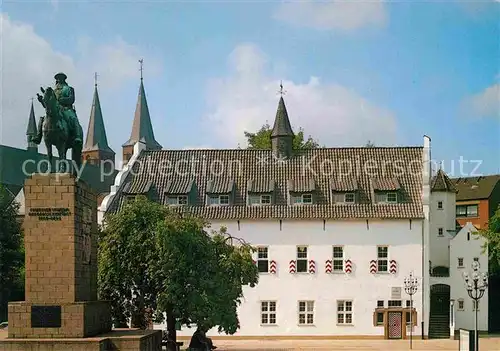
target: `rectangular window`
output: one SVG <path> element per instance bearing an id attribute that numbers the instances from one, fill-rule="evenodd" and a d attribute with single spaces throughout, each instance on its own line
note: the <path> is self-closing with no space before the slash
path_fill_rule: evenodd
<path id="1" fill-rule="evenodd" d="M 464 301 L 463 299 L 459 299 L 458 302 L 458 310 L 462 310 L 460 311 L 464 310 Z"/>
<path id="2" fill-rule="evenodd" d="M 296 258 L 297 262 L 296 267 L 298 273 L 304 273 L 308 271 L 308 247 L 306 246 L 298 246 L 297 249 L 297 254 Z"/>
<path id="3" fill-rule="evenodd" d="M 377 312 L 376 319 L 376 325 L 384 325 L 384 313 L 382 312 Z"/>
<path id="4" fill-rule="evenodd" d="M 377 249 L 377 268 L 378 272 L 387 272 L 388 270 L 388 247 L 386 246 L 378 246 Z"/>
<path id="5" fill-rule="evenodd" d="M 388 303 L 388 307 L 402 307 L 402 301 L 400 300 L 389 300 Z"/>
<path id="6" fill-rule="evenodd" d="M 188 197 L 185 195 L 178 195 L 180 196 L 176 196 L 168 197 L 168 204 L 171 205 L 186 205 Z"/>
<path id="7" fill-rule="evenodd" d="M 355 201 L 355 194 L 353 193 L 348 193 L 344 194 L 344 202 L 347 203 L 354 203 Z"/>
<path id="8" fill-rule="evenodd" d="M 302 203 L 305 204 L 312 204 L 312 194 L 303 194 L 302 197 Z"/>
<path id="9" fill-rule="evenodd" d="M 249 201 L 250 205 L 264 205 L 271 204 L 271 195 L 265 194 L 261 195 L 250 195 L 249 197 Z"/>
<path id="10" fill-rule="evenodd" d="M 397 201 L 397 193 L 391 192 L 390 192 L 386 194 L 386 201 L 389 203 L 396 203 Z"/>
<path id="11" fill-rule="evenodd" d="M 229 195 L 220 195 L 219 197 L 219 201 L 220 205 L 228 205 L 229 203 Z"/>
<path id="12" fill-rule="evenodd" d="M 298 320 L 299 325 L 313 325 L 314 323 L 314 301 L 299 301 L 298 306 L 299 307 Z"/>
<path id="13" fill-rule="evenodd" d="M 261 304 L 261 324 L 264 325 L 275 325 L 276 323 L 276 302 L 274 301 L 262 301 Z"/>
<path id="14" fill-rule="evenodd" d="M 265 273 L 269 272 L 268 248 L 269 247 L 258 247 L 258 254 L 257 261 L 258 271 L 261 273 Z"/>
<path id="15" fill-rule="evenodd" d="M 265 194 L 267 195 L 261 195 L 260 198 L 261 204 L 265 205 L 267 204 L 271 204 L 271 195 Z"/>
<path id="16" fill-rule="evenodd" d="M 444 235 L 443 232 L 443 228 L 438 228 L 438 236 L 442 237 Z"/>
<path id="17" fill-rule="evenodd" d="M 459 257 L 458 260 L 458 267 L 460 268 L 464 267 L 464 258 Z"/>
<path id="18" fill-rule="evenodd" d="M 413 301 L 407 300 L 406 301 L 406 306 L 407 308 L 411 308 L 411 302 Z"/>
<path id="19" fill-rule="evenodd" d="M 438 201 L 438 209 L 441 209 L 439 210 L 443 209 L 443 202 L 442 201 Z"/>
<path id="20" fill-rule="evenodd" d="M 343 272 L 344 268 L 344 258 L 343 247 L 341 246 L 334 246 L 333 249 L 333 271 L 338 272 Z"/>
<path id="21" fill-rule="evenodd" d="M 384 300 L 378 300 L 377 303 L 377 307 L 379 308 L 383 308 L 384 306 Z"/>
<path id="22" fill-rule="evenodd" d="M 344 300 L 341 300 L 337 301 L 337 324 L 352 324 L 353 320 L 352 319 L 352 301 Z"/>
<path id="23" fill-rule="evenodd" d="M 472 205 L 457 205 L 456 208 L 456 216 L 459 217 L 477 217 L 478 215 L 478 207 L 477 203 Z"/>

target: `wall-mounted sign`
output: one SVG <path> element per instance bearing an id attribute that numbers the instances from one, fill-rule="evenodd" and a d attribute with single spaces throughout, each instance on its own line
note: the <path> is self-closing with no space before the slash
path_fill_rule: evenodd
<path id="1" fill-rule="evenodd" d="M 34 217 L 38 217 L 38 220 L 43 221 L 58 221 L 62 220 L 62 217 L 71 215 L 69 208 L 54 208 L 48 207 L 50 208 L 30 208 L 27 216 Z"/>

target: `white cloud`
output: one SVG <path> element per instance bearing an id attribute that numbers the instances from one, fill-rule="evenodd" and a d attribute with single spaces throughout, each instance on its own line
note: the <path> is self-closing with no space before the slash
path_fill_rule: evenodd
<path id="1" fill-rule="evenodd" d="M 86 132 L 93 90 L 93 78 L 94 72 L 98 72 L 99 86 L 103 89 L 110 90 L 127 83 L 129 79 L 138 79 L 139 75 L 138 71 L 140 54 L 139 49 L 128 44 L 119 38 L 106 45 L 98 45 L 88 38 L 82 38 L 77 44 L 77 59 L 66 53 L 56 51 L 47 40 L 38 35 L 30 24 L 14 21 L 5 14 L 0 13 L 0 62 L 1 72 L 0 121 L 0 144 L 26 148 L 26 138 L 25 134 L 30 104 L 30 99 L 40 92 L 40 86 L 54 85 L 54 74 L 61 71 L 67 74 L 69 84 L 75 88 L 76 94 L 76 100 L 75 105 L 81 125 Z M 144 58 L 147 65 L 147 73 L 153 75 L 159 72 L 160 66 L 158 59 Z M 44 112 L 39 103 L 35 99 L 35 109 L 37 120 Z M 39 151 L 46 152 L 42 146 Z"/>
<path id="2" fill-rule="evenodd" d="M 336 29 L 348 31 L 367 26 L 381 26 L 385 24 L 388 16 L 386 6 L 382 0 L 374 0 L 370 1 L 362 0 L 353 0 L 349 1 L 341 0 L 333 0 L 326 2 L 317 2 L 310 0 L 308 1 L 297 1 L 281 4 L 274 15 L 275 19 L 287 22 L 294 25 L 308 27 L 323 30 L 329 30 Z"/>
<path id="3" fill-rule="evenodd" d="M 485 89 L 481 92 L 465 99 L 464 103 L 465 111 L 467 115 L 479 118 L 490 117 L 500 117 L 500 84 L 497 83 Z"/>
<path id="4" fill-rule="evenodd" d="M 353 91 L 336 83 L 323 83 L 318 77 L 311 77 L 307 83 L 299 83 L 288 80 L 282 81 L 286 92 L 285 101 L 290 119 L 296 133 L 301 126 L 307 135 L 311 135 L 327 146 L 364 145 L 368 139 L 379 145 L 393 144 L 396 140 L 397 128 L 396 121 L 391 112 L 375 105 Z M 211 128 L 220 141 L 220 146 L 235 147 L 238 143 L 243 147 L 247 146 L 243 131 L 256 131 L 266 122 L 272 125 L 276 113 L 280 80 L 267 72 L 270 62 L 258 48 L 250 44 L 245 44 L 237 47 L 231 54 L 229 60 L 231 71 L 228 77 L 216 79 L 209 84 L 207 96 L 211 111 L 206 117 L 205 121 L 207 128 Z"/>

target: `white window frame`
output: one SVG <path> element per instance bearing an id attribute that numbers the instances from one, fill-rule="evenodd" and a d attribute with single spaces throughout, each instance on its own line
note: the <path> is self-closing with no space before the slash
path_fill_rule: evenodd
<path id="1" fill-rule="evenodd" d="M 315 302 L 312 300 L 300 300 L 302 301 L 298 301 L 298 325 L 301 326 L 314 325 L 315 313 Z M 303 317 L 304 322 L 301 322 L 301 317 Z M 311 319 L 308 318 L 311 317 Z"/>
<path id="2" fill-rule="evenodd" d="M 464 258 L 462 257 L 458 257 L 457 260 L 457 267 L 459 268 L 463 268 L 465 267 L 464 262 Z M 461 264 L 460 265 L 460 260 L 463 263 Z"/>
<path id="3" fill-rule="evenodd" d="M 272 325 L 277 325 L 277 302 L 275 301 L 261 301 L 260 304 L 260 324 L 264 326 Z M 274 323 L 270 321 L 274 318 Z M 267 322 L 265 321 L 264 320 L 264 316 L 267 320 Z"/>
<path id="4" fill-rule="evenodd" d="M 378 245 L 376 251 L 377 249 L 377 272 L 380 273 L 388 273 L 389 271 L 389 246 L 385 245 Z M 379 248 L 387 248 L 387 255 L 388 256 L 384 257 L 379 256 Z M 381 263 L 383 262 L 385 261 L 386 270 L 380 270 Z"/>
<path id="5" fill-rule="evenodd" d="M 464 299 L 458 299 L 457 302 L 457 310 L 460 311 L 464 311 Z"/>
<path id="6" fill-rule="evenodd" d="M 229 195 L 227 194 L 222 194 L 220 195 L 219 196 L 219 205 L 225 206 L 229 205 Z M 224 199 L 222 198 L 227 199 L 227 200 L 228 201 L 223 203 L 222 199 Z"/>
<path id="7" fill-rule="evenodd" d="M 299 273 L 308 273 L 308 250 L 308 246 L 304 245 L 298 245 L 296 248 L 296 272 Z M 299 261 L 306 261 L 306 267 L 305 271 L 299 271 Z M 305 257 L 301 257 L 303 256 L 303 252 L 301 252 L 301 249 L 305 249 Z"/>
<path id="8" fill-rule="evenodd" d="M 398 199 L 397 192 L 387 192 L 386 195 L 386 202 L 389 203 L 397 203 L 398 201 Z M 389 199 L 390 195 L 394 195 L 395 198 L 394 201 L 392 201 Z"/>
<path id="9" fill-rule="evenodd" d="M 271 195 L 267 194 L 263 194 L 261 195 L 260 196 L 260 201 L 261 205 L 270 205 L 272 201 L 272 199 Z M 268 199 L 268 202 L 267 200 L 265 201 L 264 199 Z"/>
<path id="10" fill-rule="evenodd" d="M 444 235 L 444 229 L 442 228 L 438 228 L 438 235 L 439 237 L 443 237 Z"/>
<path id="11" fill-rule="evenodd" d="M 437 205 L 437 209 L 439 210 L 442 210 L 443 208 L 443 201 L 438 201 Z"/>
<path id="12" fill-rule="evenodd" d="M 344 194 L 344 203 L 355 203 L 355 193 L 351 192 L 349 192 Z M 348 196 L 351 197 L 352 195 L 352 201 L 348 201 Z"/>
<path id="13" fill-rule="evenodd" d="M 337 325 L 353 325 L 353 301 L 351 300 L 337 300 L 336 312 L 337 311 L 336 317 Z M 348 322 L 348 318 L 350 318 L 350 321 Z M 341 317 L 342 315 L 342 320 L 340 319 Z"/>
<path id="14" fill-rule="evenodd" d="M 172 199 L 176 199 L 176 203 L 169 203 L 169 205 L 178 206 L 183 206 L 188 204 L 188 196 L 186 195 L 177 195 L 175 196 L 169 196 L 169 200 Z M 180 198 L 185 199 L 185 201 L 183 204 Z"/>
<path id="15" fill-rule="evenodd" d="M 301 200 L 302 204 L 311 204 L 313 203 L 312 194 L 308 193 L 306 193 L 301 195 Z M 311 200 L 305 201 L 305 198 L 307 198 Z"/>
<path id="16" fill-rule="evenodd" d="M 259 268 L 257 269 L 259 269 L 259 273 L 269 273 L 269 248 L 266 246 L 258 246 L 257 249 L 257 266 L 259 267 L 259 265 L 258 265 L 260 261 L 266 261 L 267 263 L 267 271 L 263 271 L 261 272 Z"/>
<path id="17" fill-rule="evenodd" d="M 344 272 L 344 247 L 340 245 L 334 245 L 332 248 L 332 272 L 336 273 L 340 273 Z M 339 247 L 342 251 L 342 256 L 340 257 L 336 257 L 335 254 L 335 249 Z M 337 268 L 339 267 L 339 262 L 341 267 L 342 268 Z"/>

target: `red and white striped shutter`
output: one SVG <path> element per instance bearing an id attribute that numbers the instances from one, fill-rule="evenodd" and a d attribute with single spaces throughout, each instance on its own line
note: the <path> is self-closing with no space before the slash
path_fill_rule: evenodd
<path id="1" fill-rule="evenodd" d="M 396 274 L 397 272 L 397 262 L 394 260 L 390 260 L 389 272 L 392 274 Z"/>
<path id="2" fill-rule="evenodd" d="M 332 273 L 332 260 L 326 260 L 325 265 L 325 273 L 330 274 L 328 273 Z"/>
<path id="3" fill-rule="evenodd" d="M 345 260 L 345 262 L 344 269 L 345 273 L 349 274 L 352 273 L 352 261 L 349 259 Z"/>
<path id="4" fill-rule="evenodd" d="M 289 273 L 293 274 L 296 273 L 296 262 L 295 260 L 291 260 L 289 264 Z"/>
<path id="5" fill-rule="evenodd" d="M 370 273 L 373 274 L 377 273 L 377 261 L 375 260 L 371 260 L 370 263 Z"/>
<path id="6" fill-rule="evenodd" d="M 310 274 L 314 274 L 316 270 L 315 260 L 314 262 L 314 260 L 310 260 L 309 263 L 309 272 Z"/>
<path id="7" fill-rule="evenodd" d="M 271 260 L 270 263 L 270 273 L 272 274 L 276 274 L 277 268 L 277 264 L 275 260 Z"/>

